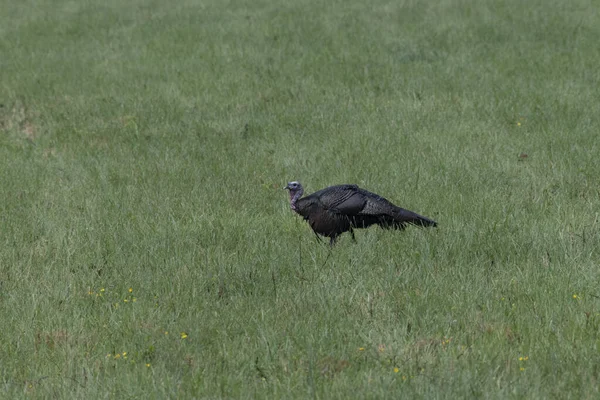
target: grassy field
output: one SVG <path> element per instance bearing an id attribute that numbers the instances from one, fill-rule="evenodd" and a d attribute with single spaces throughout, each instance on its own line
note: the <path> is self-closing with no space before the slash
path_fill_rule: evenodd
<path id="1" fill-rule="evenodd" d="M 598 398 L 600 394 L 600 46 L 600 2 L 593 0 L 310 1 L 238 0 L 128 1 L 0 1 L 0 238 L 0 397 L 5 398 L 507 398 Z M 439 222 L 438 229 L 411 228 L 401 233 L 374 228 L 357 232 L 357 244 L 346 234 L 331 252 L 290 209 L 284 183 L 300 179 L 309 193 L 332 184 L 355 183 Z"/>

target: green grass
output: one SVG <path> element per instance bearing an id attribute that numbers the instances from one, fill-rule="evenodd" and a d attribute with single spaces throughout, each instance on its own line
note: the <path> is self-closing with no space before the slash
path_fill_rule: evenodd
<path id="1" fill-rule="evenodd" d="M 600 67 L 598 1 L 516 0 L 456 1 L 179 1 L 173 5 L 157 1 L 4 1 L 0 1 L 0 346 L 0 397 L 7 398 L 597 398 L 600 390 L 600 184 Z M 440 222 L 438 229 L 395 231 L 358 230 L 356 245 L 346 234 L 332 251 L 316 241 L 308 225 L 290 211 L 283 184 L 299 179 L 310 193 L 331 184 L 354 183 Z"/>

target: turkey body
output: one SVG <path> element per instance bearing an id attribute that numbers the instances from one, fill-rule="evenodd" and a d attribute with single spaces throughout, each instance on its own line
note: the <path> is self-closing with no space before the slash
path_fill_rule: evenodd
<path id="1" fill-rule="evenodd" d="M 437 226 L 436 222 L 428 218 L 397 206 L 381 196 L 351 184 L 332 186 L 321 190 L 302 198 L 303 188 L 298 182 L 290 182 L 286 188 L 290 191 L 290 200 L 292 209 L 306 220 L 316 234 L 330 238 L 330 245 L 334 244 L 338 236 L 345 232 L 350 232 L 354 238 L 353 228 L 366 228 L 375 224 L 387 229 L 404 229 L 407 224 L 422 226 Z"/>

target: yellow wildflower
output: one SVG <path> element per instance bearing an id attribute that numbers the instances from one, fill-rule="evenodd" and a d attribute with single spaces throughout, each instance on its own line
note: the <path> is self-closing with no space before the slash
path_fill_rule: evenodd
<path id="1" fill-rule="evenodd" d="M 366 349 L 363 347 L 359 347 L 358 351 L 359 349 L 359 351 L 363 351 Z"/>
<path id="2" fill-rule="evenodd" d="M 396 367 L 393 369 L 394 373 L 398 373 L 399 372 L 399 368 Z"/>
<path id="3" fill-rule="evenodd" d="M 184 332 L 181 332 L 180 337 L 181 335 L 181 339 L 186 339 L 188 336 L 188 334 Z"/>

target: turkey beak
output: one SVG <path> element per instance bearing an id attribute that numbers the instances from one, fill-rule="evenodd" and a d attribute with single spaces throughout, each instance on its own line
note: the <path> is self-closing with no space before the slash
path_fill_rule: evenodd
<path id="1" fill-rule="evenodd" d="M 287 190 L 289 190 L 289 188 L 290 190 L 289 185 L 287 185 L 282 189 Z"/>

